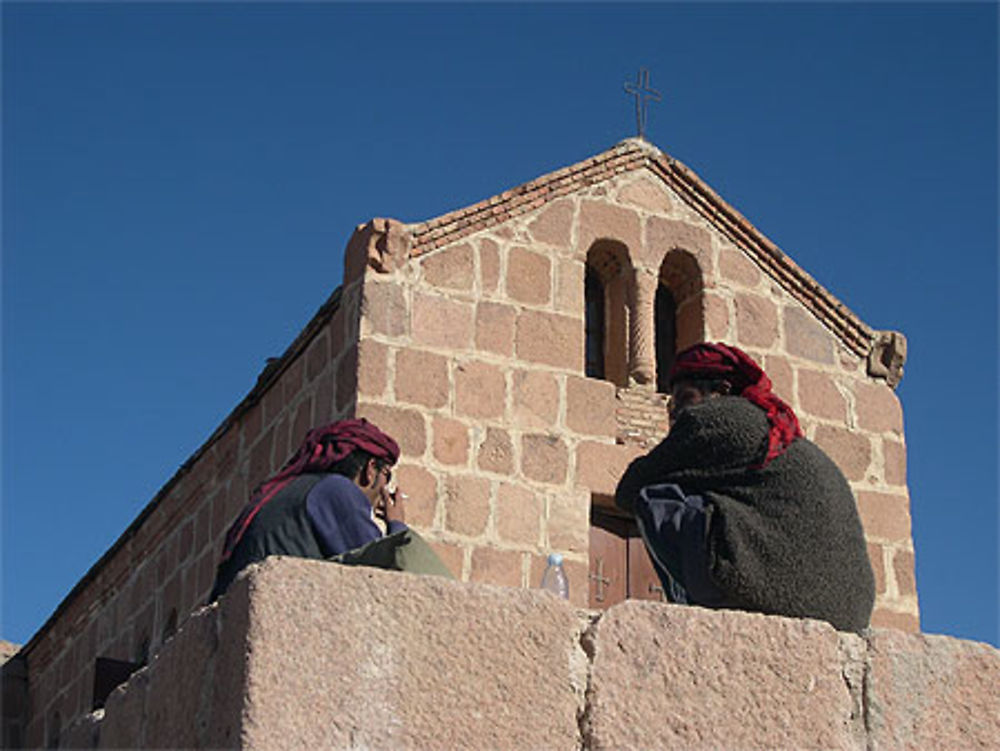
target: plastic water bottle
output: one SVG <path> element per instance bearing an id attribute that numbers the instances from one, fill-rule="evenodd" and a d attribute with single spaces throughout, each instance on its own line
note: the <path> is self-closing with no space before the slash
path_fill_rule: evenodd
<path id="1" fill-rule="evenodd" d="M 564 599 L 569 599 L 569 588 L 568 581 L 563 566 L 563 556 L 558 553 L 551 553 L 548 557 L 548 564 L 542 578 L 541 585 L 541 589 L 549 591 Z"/>

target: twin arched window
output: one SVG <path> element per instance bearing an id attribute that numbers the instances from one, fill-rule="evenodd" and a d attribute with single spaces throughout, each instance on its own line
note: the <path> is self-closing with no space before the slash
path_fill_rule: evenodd
<path id="1" fill-rule="evenodd" d="M 692 255 L 682 250 L 673 250 L 666 255 L 656 278 L 646 276 L 633 267 L 626 246 L 613 241 L 600 240 L 588 250 L 585 277 L 585 370 L 587 376 L 610 381 L 621 387 L 627 387 L 632 383 L 652 383 L 655 372 L 655 389 L 664 394 L 667 390 L 667 380 L 678 345 L 701 340 L 703 331 L 700 297 L 702 286 L 700 268 Z"/>

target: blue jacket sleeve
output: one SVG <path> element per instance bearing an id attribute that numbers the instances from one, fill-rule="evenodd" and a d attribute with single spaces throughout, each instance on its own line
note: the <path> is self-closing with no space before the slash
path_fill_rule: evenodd
<path id="1" fill-rule="evenodd" d="M 329 475 L 314 486 L 308 495 L 306 501 L 307 512 L 321 551 L 325 557 L 337 555 L 361 546 L 381 537 L 381 531 L 372 518 L 372 508 L 368 500 L 357 485 L 349 479 L 340 475 Z M 405 524 L 393 521 L 388 524 L 390 533 L 406 528 Z"/>

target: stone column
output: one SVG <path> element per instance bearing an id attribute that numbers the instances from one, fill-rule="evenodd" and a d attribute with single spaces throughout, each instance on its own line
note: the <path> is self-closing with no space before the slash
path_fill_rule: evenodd
<path id="1" fill-rule="evenodd" d="M 629 298 L 629 365 L 630 381 L 640 385 L 651 385 L 656 383 L 655 358 L 655 334 L 654 317 L 655 297 L 659 281 L 656 276 L 636 268 Z"/>

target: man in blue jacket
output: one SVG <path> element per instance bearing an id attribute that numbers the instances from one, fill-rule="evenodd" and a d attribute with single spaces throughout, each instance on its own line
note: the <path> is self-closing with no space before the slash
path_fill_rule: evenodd
<path id="1" fill-rule="evenodd" d="M 282 470 L 260 485 L 228 531 L 210 601 L 220 597 L 244 568 L 273 554 L 318 559 L 326 559 L 361 547 L 384 536 L 374 520 L 376 514 L 387 522 L 387 535 L 406 530 L 403 494 L 389 491 L 392 467 L 399 458 L 399 447 L 395 440 L 364 419 L 341 421 L 309 431 L 304 442 Z"/>

